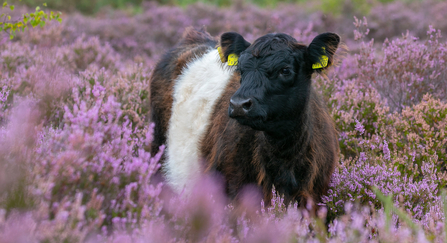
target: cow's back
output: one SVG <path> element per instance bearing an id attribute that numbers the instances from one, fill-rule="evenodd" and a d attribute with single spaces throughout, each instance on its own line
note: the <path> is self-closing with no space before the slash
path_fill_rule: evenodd
<path id="1" fill-rule="evenodd" d="M 218 52 L 215 48 L 217 43 L 205 32 L 188 29 L 177 47 L 167 53 L 157 65 L 151 79 L 151 90 L 152 120 L 155 124 L 154 139 L 152 146 L 152 151 L 157 151 L 158 147 L 163 144 L 167 145 L 163 160 L 162 169 L 169 184 L 175 191 L 181 191 L 194 178 L 202 171 L 200 163 L 199 142 L 206 131 L 215 102 L 221 95 L 232 73 L 232 69 L 226 68 L 221 63 Z"/>
<path id="2" fill-rule="evenodd" d="M 151 120 L 155 123 L 154 138 L 151 150 L 153 153 L 158 151 L 159 146 L 166 143 L 166 132 L 171 115 L 171 111 L 173 100 L 173 93 L 175 81 L 187 64 L 197 58 L 202 56 L 218 43 L 215 40 L 205 32 L 199 32 L 189 27 L 185 32 L 183 37 L 176 47 L 164 54 L 153 70 L 150 83 L 151 103 Z M 191 36 L 200 37 L 192 40 Z"/>

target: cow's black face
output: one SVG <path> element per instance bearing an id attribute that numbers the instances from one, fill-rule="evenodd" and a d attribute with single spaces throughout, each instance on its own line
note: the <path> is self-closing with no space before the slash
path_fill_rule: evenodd
<path id="1" fill-rule="evenodd" d="M 311 86 L 312 64 L 319 62 L 322 53 L 330 57 L 329 62 L 332 63 L 332 56 L 335 51 L 332 42 L 336 42 L 335 49 L 340 37 L 334 34 L 328 33 L 317 36 L 309 47 L 300 44 L 291 36 L 284 34 L 269 34 L 260 38 L 243 50 L 231 50 L 239 56 L 236 75 L 240 75 L 240 87 L 230 99 L 228 112 L 230 117 L 237 120 L 240 124 L 249 126 L 254 129 L 268 132 L 281 136 L 286 135 L 288 131 L 296 126 L 296 117 L 304 112 L 310 92 Z M 248 45 L 239 44 L 240 48 Z M 320 50 L 330 50 L 330 53 Z M 327 42 L 328 36 L 323 35 L 330 35 Z"/>
<path id="2" fill-rule="evenodd" d="M 311 72 L 304 75 L 300 62 L 302 54 L 300 51 L 285 47 L 265 56 L 257 56 L 253 55 L 250 49 L 241 53 L 238 68 L 241 86 L 231 98 L 229 106 L 229 115 L 243 125 L 247 125 L 257 130 L 274 131 L 278 130 L 279 126 L 288 126 L 287 121 L 292 121 L 291 117 L 299 111 L 299 104 L 304 103 L 309 89 Z"/>

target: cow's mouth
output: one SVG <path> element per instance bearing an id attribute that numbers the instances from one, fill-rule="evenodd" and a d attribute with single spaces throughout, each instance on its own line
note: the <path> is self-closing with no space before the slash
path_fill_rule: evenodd
<path id="1" fill-rule="evenodd" d="M 262 116 L 245 116 L 243 117 L 236 117 L 232 119 L 234 119 L 239 123 L 242 125 L 248 126 L 256 130 L 263 130 L 263 127 L 266 121 L 266 118 Z"/>

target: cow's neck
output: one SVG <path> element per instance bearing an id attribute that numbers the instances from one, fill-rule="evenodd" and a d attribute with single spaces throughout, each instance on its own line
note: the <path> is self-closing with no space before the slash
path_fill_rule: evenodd
<path id="1" fill-rule="evenodd" d="M 272 156 L 286 158 L 284 157 L 295 156 L 303 152 L 307 149 L 308 145 L 310 142 L 311 133 L 311 129 L 309 121 L 308 113 L 305 108 L 299 113 L 291 123 L 287 125 L 288 130 L 284 130 L 279 133 L 273 133 L 263 132 L 264 137 L 265 141 L 268 146 Z"/>

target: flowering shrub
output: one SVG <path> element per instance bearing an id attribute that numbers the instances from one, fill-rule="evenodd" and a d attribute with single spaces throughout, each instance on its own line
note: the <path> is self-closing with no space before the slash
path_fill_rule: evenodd
<path id="1" fill-rule="evenodd" d="M 372 41 L 365 50 L 364 55 L 357 55 L 358 62 L 361 67 L 360 78 L 361 82 L 366 86 L 371 85 L 377 89 L 383 98 L 386 98 L 388 106 L 399 111 L 406 106 L 420 102 L 424 94 L 430 93 L 436 97 L 445 101 L 445 94 L 447 90 L 447 85 L 445 81 L 447 77 L 447 44 L 441 41 L 440 42 L 441 34 L 440 30 L 436 30 L 430 25 L 427 34 L 430 38 L 422 43 L 416 42 L 417 37 L 410 37 L 408 32 L 400 38 L 395 40 L 390 41 L 386 39 L 382 47 L 383 56 L 374 59 L 374 52 L 372 49 Z"/>
<path id="2" fill-rule="evenodd" d="M 67 49 L 68 53 L 64 55 L 63 59 L 71 65 L 72 65 L 75 70 L 84 70 L 93 65 L 98 68 L 103 67 L 112 71 L 114 71 L 116 67 L 115 66 L 119 61 L 118 57 L 114 54 L 114 50 L 107 44 L 101 45 L 97 37 L 91 37 L 86 40 L 84 34 L 74 41 L 71 48 Z"/>
<path id="3" fill-rule="evenodd" d="M 401 2 L 379 5 L 371 9 L 369 21 L 309 12 L 294 5 L 283 5 L 271 11 L 243 4 L 225 9 L 199 4 L 185 8 L 162 6 L 152 3 L 145 5 L 143 13 L 132 17 L 117 11 L 113 17 L 91 18 L 74 13 L 65 17 L 62 24 L 49 24 L 42 30 L 34 29 L 18 34 L 17 39 L 10 41 L 7 36 L 0 40 L 0 238 L 2 242 L 284 242 L 292 241 L 305 242 L 441 242 L 447 237 L 445 229 L 446 197 L 443 192 L 447 182 L 447 123 L 446 40 L 441 34 L 447 30 L 436 8 L 443 8 L 444 4 L 427 0 L 418 3 L 437 25 L 429 26 L 430 22 L 413 13 L 416 6 Z M 326 101 L 339 131 L 340 161 L 333 175 L 329 190 L 316 211 L 304 206 L 284 205 L 281 195 L 275 193 L 270 206 L 266 208 L 256 192 L 247 188 L 237 204 L 225 197 L 219 178 L 201 178 L 190 195 L 175 195 L 158 179 L 159 160 L 164 147 L 157 151 L 149 151 L 153 128 L 149 119 L 149 78 L 152 68 L 160 56 L 180 38 L 184 27 L 206 25 L 213 35 L 230 30 L 239 32 L 250 41 L 267 32 L 280 31 L 292 34 L 300 41 L 308 44 L 315 33 L 328 30 L 339 32 L 351 50 L 327 76 L 315 76 L 314 84 Z M 403 28 L 405 20 L 390 26 L 390 18 L 423 21 L 408 32 Z M 380 14 L 394 9 L 400 8 L 394 17 Z"/>

